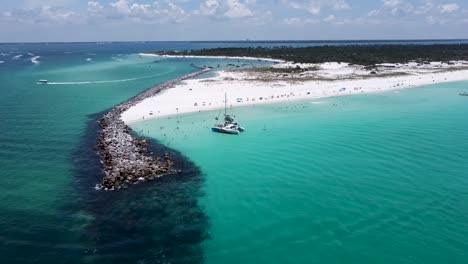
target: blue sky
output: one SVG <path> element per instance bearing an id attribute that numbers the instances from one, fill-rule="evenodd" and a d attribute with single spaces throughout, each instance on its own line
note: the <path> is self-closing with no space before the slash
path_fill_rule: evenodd
<path id="1" fill-rule="evenodd" d="M 80 41 L 174 40 L 267 40 L 276 39 L 299 40 L 349 39 L 419 39 L 468 38 L 468 0 L 302 0 L 170 0 L 42 0 L 3 0 L 0 9 L 0 42 Z"/>

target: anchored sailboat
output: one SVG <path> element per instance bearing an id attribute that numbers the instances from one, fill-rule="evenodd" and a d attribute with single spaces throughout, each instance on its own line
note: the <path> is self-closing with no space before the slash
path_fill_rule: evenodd
<path id="1" fill-rule="evenodd" d="M 230 116 L 232 115 L 227 114 L 227 95 L 225 92 L 225 98 L 224 119 L 224 123 L 217 124 L 213 127 L 210 129 L 214 132 L 229 134 L 238 134 L 245 131 L 246 130 L 237 123 L 234 123 L 234 119 Z M 217 121 L 218 119 L 219 115 L 216 119 Z"/>

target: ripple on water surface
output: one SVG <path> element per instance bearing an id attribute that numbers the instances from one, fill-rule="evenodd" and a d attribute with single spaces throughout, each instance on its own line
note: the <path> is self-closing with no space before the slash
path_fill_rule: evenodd
<path id="1" fill-rule="evenodd" d="M 205 195 L 201 200 L 210 219 L 212 238 L 204 243 L 207 263 L 344 263 L 378 262 L 383 263 L 438 263 L 446 261 L 461 263 L 467 259 L 468 220 L 463 211 L 468 210 L 467 174 L 468 168 L 463 160 L 468 158 L 466 138 L 468 131 L 466 119 L 468 104 L 456 96 L 463 84 L 444 84 L 430 87 L 377 95 L 322 99 L 320 104 L 305 102 L 290 103 L 290 108 L 283 104 L 240 108 L 232 110 L 248 131 L 238 136 L 229 136 L 210 133 L 209 128 L 218 112 L 193 114 L 171 119 L 153 120 L 134 124 L 135 130 L 141 130 L 180 151 L 199 166 L 206 178 Z M 171 131 L 171 126 L 180 126 L 179 131 Z"/>

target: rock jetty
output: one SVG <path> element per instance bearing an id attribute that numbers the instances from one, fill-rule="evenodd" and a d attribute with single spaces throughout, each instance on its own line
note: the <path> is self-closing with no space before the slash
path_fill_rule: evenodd
<path id="1" fill-rule="evenodd" d="M 173 162 L 170 157 L 166 154 L 161 157 L 153 157 L 148 155 L 147 144 L 146 140 L 133 137 L 131 128 L 126 125 L 121 119 L 121 114 L 133 106 L 147 98 L 155 95 L 165 89 L 172 87 L 179 82 L 210 71 L 212 69 L 206 68 L 194 73 L 163 83 L 145 91 L 130 99 L 114 107 L 99 120 L 100 130 L 99 136 L 97 144 L 97 149 L 104 167 L 104 176 L 101 183 L 96 185 L 96 189 L 115 190 L 128 187 L 130 184 L 134 184 L 155 179 L 168 174 L 177 173 L 177 170 L 173 168 Z"/>

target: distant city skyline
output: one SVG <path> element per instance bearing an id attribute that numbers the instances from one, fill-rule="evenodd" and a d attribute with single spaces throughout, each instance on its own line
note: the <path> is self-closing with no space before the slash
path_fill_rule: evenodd
<path id="1" fill-rule="evenodd" d="M 46 1 L 32 0 L 3 0 L 0 9 L 0 42 L 72 42 L 95 41 L 169 41 L 274 40 L 314 40 L 415 39 L 468 39 L 468 2 L 460 0 L 413 0 L 409 1 L 397 0 L 376 0 L 372 1 L 342 0 L 207 0 L 201 1 L 179 0 L 98 0 L 88 1 L 66 0 L 50 0 Z"/>

